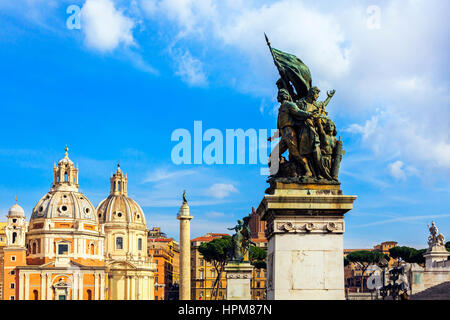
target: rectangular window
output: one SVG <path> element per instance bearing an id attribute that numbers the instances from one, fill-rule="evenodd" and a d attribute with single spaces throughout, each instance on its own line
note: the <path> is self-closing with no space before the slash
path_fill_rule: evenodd
<path id="1" fill-rule="evenodd" d="M 59 255 L 63 255 L 68 254 L 69 248 L 68 244 L 59 244 L 58 247 L 58 253 Z"/>
<path id="2" fill-rule="evenodd" d="M 16 257 L 15 256 L 11 256 L 11 261 L 16 261 Z"/>
<path id="3" fill-rule="evenodd" d="M 10 283 L 10 288 L 13 289 L 15 288 L 15 283 Z"/>
<path id="4" fill-rule="evenodd" d="M 15 296 L 10 296 L 10 300 L 15 300 Z"/>
<path id="5" fill-rule="evenodd" d="M 11 270 L 10 274 L 13 275 L 15 275 L 15 270 Z"/>
<path id="6" fill-rule="evenodd" d="M 200 271 L 200 277 L 199 275 L 200 279 L 203 279 L 203 271 Z"/>
<path id="7" fill-rule="evenodd" d="M 123 249 L 123 238 L 121 237 L 117 237 L 116 240 L 116 249 L 120 250 Z"/>
<path id="8" fill-rule="evenodd" d="M 140 237 L 138 240 L 138 250 L 142 250 L 142 240 Z"/>

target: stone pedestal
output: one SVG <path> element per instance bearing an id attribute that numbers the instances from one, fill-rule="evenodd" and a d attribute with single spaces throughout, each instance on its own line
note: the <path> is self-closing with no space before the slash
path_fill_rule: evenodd
<path id="1" fill-rule="evenodd" d="M 425 268 L 428 269 L 437 267 L 437 262 L 447 261 L 448 257 L 450 254 L 446 249 L 445 246 L 434 245 L 433 247 L 429 248 L 425 254 L 424 253 L 425 263 Z"/>
<path id="2" fill-rule="evenodd" d="M 253 268 L 251 264 L 247 262 L 237 263 L 230 261 L 225 267 L 226 276 L 227 284 L 227 289 L 226 293 L 227 300 L 251 300 L 251 276 Z"/>
<path id="3" fill-rule="evenodd" d="M 268 274 L 267 285 L 267 300 L 345 300 L 343 253 L 344 214 L 353 208 L 353 203 L 357 196 L 344 196 L 338 185 L 290 184 L 276 183 L 270 194 L 266 195 L 261 202 L 257 210 L 262 220 L 267 221 L 266 236 L 268 241 L 267 270 Z"/>

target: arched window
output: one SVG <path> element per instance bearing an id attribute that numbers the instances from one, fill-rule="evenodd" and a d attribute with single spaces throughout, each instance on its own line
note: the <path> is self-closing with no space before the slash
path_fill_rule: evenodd
<path id="1" fill-rule="evenodd" d="M 12 243 L 15 243 L 16 242 L 17 234 L 16 232 L 13 232 L 12 237 Z"/>
<path id="2" fill-rule="evenodd" d="M 32 247 L 32 254 L 36 254 L 37 249 L 36 242 L 33 242 Z"/>
<path id="3" fill-rule="evenodd" d="M 121 191 L 121 183 L 119 180 L 118 185 L 118 191 Z"/>
<path id="4" fill-rule="evenodd" d="M 67 175 L 68 176 L 67 172 L 65 172 L 64 175 L 64 182 L 66 182 L 67 181 L 68 183 Z"/>
<path id="5" fill-rule="evenodd" d="M 116 240 L 116 249 L 119 250 L 123 249 L 123 238 L 121 237 L 117 237 Z"/>
<path id="6" fill-rule="evenodd" d="M 95 248 L 94 244 L 91 244 L 90 247 L 90 254 L 93 255 L 95 254 Z"/>
<path id="7" fill-rule="evenodd" d="M 39 294 L 37 290 L 33 290 L 33 300 L 39 300 Z"/>
<path id="8" fill-rule="evenodd" d="M 87 291 L 87 300 L 92 300 L 92 292 L 89 288 Z"/>
<path id="9" fill-rule="evenodd" d="M 140 237 L 138 240 L 138 250 L 142 250 L 142 240 Z"/>

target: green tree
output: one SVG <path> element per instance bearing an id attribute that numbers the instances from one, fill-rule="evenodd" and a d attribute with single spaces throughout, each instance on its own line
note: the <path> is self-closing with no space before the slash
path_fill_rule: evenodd
<path id="1" fill-rule="evenodd" d="M 349 265 L 350 262 L 349 261 L 346 256 L 345 258 L 344 256 L 344 267 L 348 265 Z"/>
<path id="2" fill-rule="evenodd" d="M 250 262 L 255 268 L 260 269 L 266 269 L 266 262 L 265 260 L 267 256 L 267 252 L 265 249 L 258 247 L 254 246 L 250 246 L 249 249 L 249 258 Z"/>
<path id="3" fill-rule="evenodd" d="M 213 265 L 216 271 L 216 278 L 213 285 L 212 296 L 210 297 L 217 300 L 218 296 L 218 292 L 220 287 L 222 274 L 225 266 L 228 261 L 229 253 L 233 246 L 232 243 L 232 238 L 229 236 L 224 236 L 221 238 L 216 238 L 211 241 L 202 243 L 199 247 L 198 250 L 202 255 L 205 260 Z"/>
<path id="4" fill-rule="evenodd" d="M 425 263 L 425 259 L 424 259 L 423 255 L 426 251 L 426 249 L 417 250 L 417 249 L 405 246 L 399 246 L 389 249 L 390 256 L 395 259 L 400 259 L 405 262 L 412 263 L 416 263 L 421 264 Z"/>
<path id="5" fill-rule="evenodd" d="M 370 266 L 378 263 L 384 258 L 389 261 L 389 257 L 381 252 L 360 250 L 361 251 L 355 251 L 348 254 L 346 258 L 348 262 L 353 263 L 359 266 L 361 270 L 361 292 L 363 292 L 363 286 L 365 274 L 367 270 Z"/>

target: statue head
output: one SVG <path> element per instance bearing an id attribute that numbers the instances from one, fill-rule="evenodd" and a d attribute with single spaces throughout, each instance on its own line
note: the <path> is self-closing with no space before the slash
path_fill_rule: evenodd
<path id="1" fill-rule="evenodd" d="M 286 89 L 279 89 L 277 99 L 279 103 L 281 103 L 285 101 L 292 101 L 292 100 L 289 93 Z"/>
<path id="2" fill-rule="evenodd" d="M 337 132 L 336 127 L 334 123 L 331 119 L 327 119 L 327 120 L 324 127 L 325 132 L 330 135 L 336 136 L 337 134 Z"/>
<path id="3" fill-rule="evenodd" d="M 318 99 L 320 91 L 318 88 L 314 86 L 315 87 L 311 87 L 308 91 L 307 97 L 308 97 L 314 101 L 316 101 Z"/>

